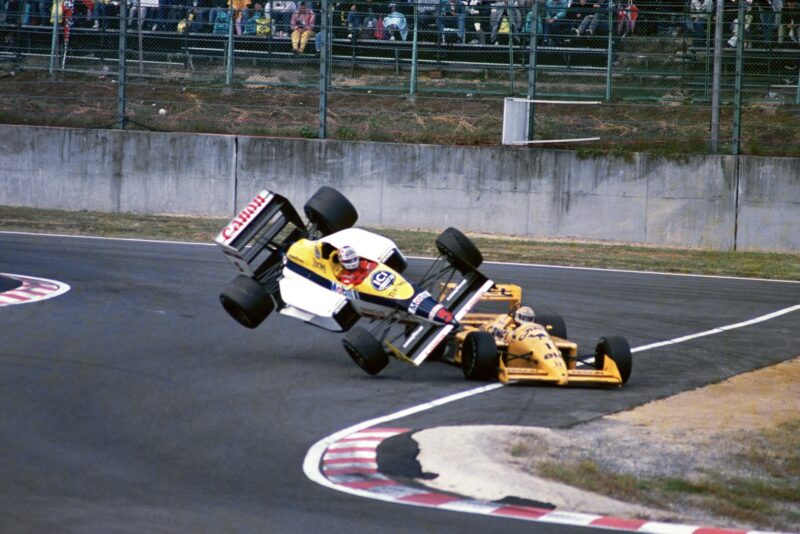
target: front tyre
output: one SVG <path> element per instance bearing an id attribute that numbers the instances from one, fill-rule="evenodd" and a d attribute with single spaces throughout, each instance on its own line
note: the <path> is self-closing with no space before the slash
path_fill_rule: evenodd
<path id="1" fill-rule="evenodd" d="M 389 359 L 381 343 L 365 329 L 360 327 L 355 327 L 350 330 L 343 342 L 344 348 L 356 364 L 367 373 L 371 375 L 376 375 L 388 365 Z"/>
<path id="2" fill-rule="evenodd" d="M 268 293 L 253 279 L 244 275 L 238 275 L 219 296 L 220 301 L 224 309 L 238 322 L 248 328 L 255 328 L 274 310 L 274 302 Z"/>
<path id="3" fill-rule="evenodd" d="M 435 243 L 438 251 L 447 259 L 450 264 L 463 273 L 467 273 L 472 269 L 476 269 L 481 265 L 483 260 L 482 255 L 478 249 L 470 239 L 457 229 L 451 227 L 444 230 L 436 239 Z"/>
<path id="4" fill-rule="evenodd" d="M 311 196 L 304 206 L 304 211 L 309 221 L 316 226 L 323 237 L 328 235 L 353 226 L 358 218 L 357 211 L 350 201 L 338 191 L 328 186 L 323 186 Z"/>
<path id="5" fill-rule="evenodd" d="M 632 370 L 632 354 L 628 342 L 624 337 L 616 336 L 606 336 L 599 340 L 595 350 L 595 368 L 601 371 L 604 367 L 606 356 L 611 358 L 618 368 L 623 386 L 628 380 Z"/>
<path id="6" fill-rule="evenodd" d="M 486 381 L 491 380 L 497 377 L 499 363 L 497 347 L 494 339 L 492 335 L 486 332 L 471 332 L 466 337 L 462 346 L 462 356 L 461 360 L 462 370 L 466 378 L 470 380 Z"/>

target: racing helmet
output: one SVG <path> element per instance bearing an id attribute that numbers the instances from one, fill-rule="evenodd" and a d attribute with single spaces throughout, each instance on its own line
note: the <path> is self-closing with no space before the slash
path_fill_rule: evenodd
<path id="1" fill-rule="evenodd" d="M 527 306 L 522 306 L 517 309 L 514 316 L 515 321 L 520 324 L 527 323 L 531 323 L 535 321 L 535 316 L 534 311 L 531 307 Z"/>
<path id="2" fill-rule="evenodd" d="M 349 270 L 353 270 L 357 268 L 359 264 L 360 259 L 353 247 L 347 245 L 342 247 L 339 251 L 339 258 L 340 262 L 345 269 Z"/>

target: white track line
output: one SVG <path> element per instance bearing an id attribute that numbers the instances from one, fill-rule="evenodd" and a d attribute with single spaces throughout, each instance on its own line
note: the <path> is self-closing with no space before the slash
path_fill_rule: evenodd
<path id="1" fill-rule="evenodd" d="M 488 392 L 503 387 L 499 382 L 447 396 L 353 425 L 328 436 L 315 443 L 306 454 L 303 464 L 303 471 L 309 479 L 323 486 L 346 493 L 366 498 L 397 503 L 398 501 L 391 495 L 383 495 L 379 493 L 337 485 L 326 478 L 322 472 L 321 467 L 322 458 L 329 446 L 335 442 L 359 431 L 441 406 L 453 402 Z M 634 348 L 631 352 L 641 352 L 659 347 L 683 342 L 701 337 L 717 334 L 769 320 L 796 311 L 800 310 L 800 305 L 796 305 L 745 321 L 712 329 L 702 332 Z M 405 501 L 403 504 L 422 506 L 427 505 Z M 464 510 L 469 513 L 484 513 L 477 510 Z"/>
<path id="2" fill-rule="evenodd" d="M 484 264 L 558 269 L 569 270 L 578 270 L 615 273 L 650 275 L 731 280 L 800 284 L 800 281 L 715 275 L 709 275 L 686 273 L 679 273 L 652 271 L 644 271 L 576 266 L 566 266 L 530 263 L 490 261 L 485 261 Z M 51 237 L 118 241 L 198 246 L 214 247 L 216 243 L 209 243 L 132 238 L 93 236 L 10 231 L 0 231 L 0 235 L 17 235 Z M 431 261 L 435 258 L 422 256 L 407 256 L 408 259 Z"/>

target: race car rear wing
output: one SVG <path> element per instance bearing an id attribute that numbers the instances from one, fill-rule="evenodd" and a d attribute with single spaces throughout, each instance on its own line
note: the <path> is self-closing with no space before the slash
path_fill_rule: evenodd
<path id="1" fill-rule="evenodd" d="M 241 273 L 257 278 L 275 264 L 280 262 L 280 250 L 305 235 L 307 230 L 302 220 L 290 202 L 282 196 L 263 189 L 251 202 L 246 205 L 234 219 L 220 231 L 215 240 L 229 259 Z"/>
<path id="2" fill-rule="evenodd" d="M 395 356 L 416 366 L 420 365 L 447 337 L 454 329 L 455 325 L 442 325 L 431 323 L 419 323 L 402 339 L 402 343 L 396 345 L 389 341 L 385 341 L 386 346 Z M 452 312 L 455 320 L 460 322 L 470 310 L 495 283 L 476 270 L 465 276 L 462 281 L 445 294 L 441 302 Z"/>

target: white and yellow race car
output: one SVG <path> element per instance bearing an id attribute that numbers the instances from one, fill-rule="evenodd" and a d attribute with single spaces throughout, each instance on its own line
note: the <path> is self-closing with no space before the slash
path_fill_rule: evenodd
<path id="1" fill-rule="evenodd" d="M 460 366 L 466 378 L 474 380 L 498 380 L 503 383 L 538 383 L 562 386 L 570 385 L 621 386 L 628 381 L 632 368 L 631 350 L 626 339 L 619 336 L 605 336 L 597 342 L 594 353 L 580 356 L 577 344 L 567 339 L 567 331 L 563 318 L 556 314 L 536 314 L 533 322 L 515 320 L 515 313 L 522 305 L 522 292 L 519 286 L 512 284 L 499 284 L 494 286 L 480 298 L 484 307 L 498 304 L 507 308 L 501 312 L 474 311 L 469 313 L 462 319 L 459 331 L 448 337 L 445 345 L 436 354 L 445 360 Z"/>
<path id="2" fill-rule="evenodd" d="M 309 223 L 303 221 L 287 199 L 270 191 L 261 191 L 214 239 L 240 273 L 219 296 L 224 309 L 242 325 L 254 329 L 273 311 L 331 331 L 348 332 L 343 342 L 348 353 L 359 366 L 369 374 L 378 374 L 387 364 L 390 355 L 417 366 L 421 364 L 447 336 L 459 329 L 459 321 L 494 283 L 477 270 L 483 258 L 472 242 L 458 230 L 449 227 L 436 238 L 436 245 L 441 254 L 419 281 L 413 282 L 403 274 L 407 264 L 403 255 L 390 239 L 362 229 L 352 228 L 358 217 L 353 205 L 335 189 L 322 186 L 303 207 Z M 360 259 L 358 277 L 346 276 L 338 253 L 346 246 L 352 248 Z M 354 325 L 365 318 L 370 330 Z"/>

